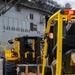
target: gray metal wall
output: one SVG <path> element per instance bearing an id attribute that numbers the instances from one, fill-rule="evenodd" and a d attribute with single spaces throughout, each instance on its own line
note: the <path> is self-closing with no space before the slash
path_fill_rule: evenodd
<path id="1" fill-rule="evenodd" d="M 22 8 L 21 11 L 17 11 L 14 6 L 12 9 L 11 9 L 7 12 L 5 12 L 7 13 L 1 16 L 0 17 L 0 42 L 6 42 L 10 39 L 13 39 L 17 36 L 26 36 L 24 35 L 33 36 L 39 36 L 43 35 L 45 27 L 45 19 L 43 13 L 42 13 L 38 11 L 26 8 Z M 37 25 L 33 27 L 37 27 L 37 31 L 31 31 L 30 28 L 30 23 L 34 23 L 32 24 Z M 33 19 L 30 19 L 30 14 L 33 14 Z M 16 28 L 19 28 L 21 30 L 16 30 Z M 13 31 L 12 29 L 13 27 Z"/>
<path id="2" fill-rule="evenodd" d="M 3 59 L 0 59 L 0 75 L 3 75 Z"/>

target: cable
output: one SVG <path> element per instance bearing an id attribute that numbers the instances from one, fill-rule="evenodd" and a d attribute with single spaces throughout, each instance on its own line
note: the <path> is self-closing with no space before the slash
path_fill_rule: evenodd
<path id="1" fill-rule="evenodd" d="M 57 42 L 56 44 L 53 48 L 52 51 L 52 55 L 53 55 L 57 46 Z"/>

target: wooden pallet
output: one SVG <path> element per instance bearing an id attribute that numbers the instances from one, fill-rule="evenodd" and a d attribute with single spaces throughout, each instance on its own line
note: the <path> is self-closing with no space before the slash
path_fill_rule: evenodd
<path id="1" fill-rule="evenodd" d="M 21 73 L 21 75 L 41 75 L 40 71 L 40 67 L 38 65 L 38 69 L 37 73 L 36 73 L 29 72 L 28 74 L 28 66 L 26 66 L 26 68 L 25 73 Z"/>

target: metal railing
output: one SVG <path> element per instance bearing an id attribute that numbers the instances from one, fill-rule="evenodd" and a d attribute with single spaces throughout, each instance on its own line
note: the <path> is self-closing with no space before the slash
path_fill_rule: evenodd
<path id="1" fill-rule="evenodd" d="M 14 6 L 18 4 L 21 0 L 17 0 L 18 1 L 14 2 L 15 0 L 10 0 L 8 3 L 7 0 L 5 0 L 3 3 L 3 4 L 0 9 L 0 15 L 3 15 L 4 14 Z"/>

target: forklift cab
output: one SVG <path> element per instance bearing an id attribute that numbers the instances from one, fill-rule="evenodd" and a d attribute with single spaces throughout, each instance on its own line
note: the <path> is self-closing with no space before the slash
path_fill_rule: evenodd
<path id="1" fill-rule="evenodd" d="M 72 74 L 70 75 L 75 74 L 74 68 L 75 68 L 74 62 L 75 58 L 74 59 L 75 50 L 73 49 L 74 50 L 69 50 L 63 54 L 62 52 L 64 51 L 62 46 L 63 42 L 63 38 L 62 40 L 63 36 L 63 33 L 64 27 L 62 26 L 66 25 L 64 24 L 70 22 L 71 24 L 72 25 L 75 20 L 74 21 L 75 15 L 75 10 L 71 10 L 64 9 L 60 10 L 53 15 L 49 18 L 47 23 L 47 27 L 45 31 L 45 35 L 46 37 L 44 41 L 45 41 L 44 46 L 44 50 L 43 55 L 44 53 L 43 58 L 42 73 L 42 75 L 46 75 L 49 71 L 50 73 L 49 74 L 60 75 L 64 74 L 64 75 L 68 74 L 66 75 Z M 54 39 L 56 36 L 55 43 L 56 44 L 52 49 L 48 46 L 50 46 L 50 42 L 52 42 L 48 40 L 51 40 L 48 35 L 49 35 L 50 31 L 51 33 L 52 24 L 51 26 L 52 21 L 56 21 L 58 22 L 54 25 L 55 27 L 54 31 L 55 30 L 56 30 L 54 34 L 53 32 L 54 36 Z M 51 61 L 52 63 L 54 59 L 53 58 L 52 52 L 55 48 L 56 46 L 56 57 L 55 61 L 56 59 L 55 65 L 55 69 L 55 73 L 51 73 L 52 72 L 54 72 L 54 71 L 51 71 L 54 69 L 51 69 Z M 47 59 L 49 59 L 49 63 L 47 60 Z M 45 74 L 46 69 L 47 71 Z M 53 43 L 55 42 L 53 41 L 52 41 Z M 47 68 L 45 67 L 48 66 Z M 48 64 L 46 63 L 48 62 Z"/>

